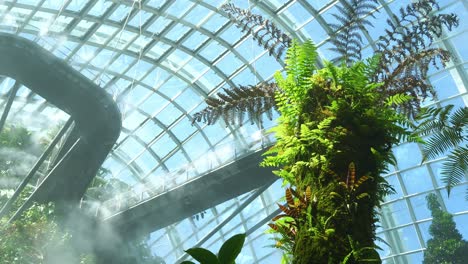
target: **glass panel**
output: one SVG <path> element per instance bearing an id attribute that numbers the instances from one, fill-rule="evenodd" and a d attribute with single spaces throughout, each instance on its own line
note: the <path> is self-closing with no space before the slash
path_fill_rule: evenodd
<path id="1" fill-rule="evenodd" d="M 151 144 L 151 149 L 157 153 L 159 154 L 157 155 L 161 158 L 165 156 L 177 146 L 177 145 L 173 140 L 168 134 L 164 134 L 161 138 L 156 141 L 152 146 Z"/>
<path id="2" fill-rule="evenodd" d="M 133 130 L 142 124 L 147 118 L 146 116 L 136 111 L 132 111 L 134 112 L 131 114 L 124 120 L 123 125 L 126 128 L 130 130 Z"/>
<path id="3" fill-rule="evenodd" d="M 385 228 L 389 228 L 398 226 L 412 222 L 411 221 L 411 219 L 408 208 L 405 201 L 401 200 L 402 201 L 391 202 L 393 203 L 386 204 L 382 206 L 381 211 L 382 217 L 385 217 L 387 226 L 385 226 Z"/>
<path id="4" fill-rule="evenodd" d="M 406 255 L 396 257 L 396 261 L 399 263 L 422 263 L 424 258 L 423 253 L 424 252 L 416 252 L 418 253 L 414 253 Z"/>
<path id="5" fill-rule="evenodd" d="M 397 161 L 397 165 L 400 170 L 419 165 L 420 164 L 422 160 L 422 156 L 417 144 L 413 143 L 406 143 L 404 144 L 403 144 L 393 148 L 393 151 Z"/>
<path id="6" fill-rule="evenodd" d="M 210 61 L 212 61 L 216 58 L 227 49 L 216 41 L 212 41 L 202 49 L 200 53 L 202 56 Z"/>
<path id="7" fill-rule="evenodd" d="M 406 171 L 401 173 L 401 177 L 405 186 L 408 195 L 415 194 L 413 193 L 418 193 L 432 189 L 434 187 L 430 176 L 425 166 Z"/>
<path id="8" fill-rule="evenodd" d="M 428 208 L 427 207 L 427 203 L 426 199 L 427 193 L 413 197 L 410 198 L 410 201 L 413 208 L 416 219 L 416 220 L 420 220 L 430 218 L 431 214 Z"/>
<path id="9" fill-rule="evenodd" d="M 390 231 L 393 235 L 395 240 L 394 240 L 397 244 L 392 247 L 393 252 L 396 253 L 401 253 L 409 251 L 418 249 L 421 247 L 415 229 L 413 225 L 409 226 Z"/>

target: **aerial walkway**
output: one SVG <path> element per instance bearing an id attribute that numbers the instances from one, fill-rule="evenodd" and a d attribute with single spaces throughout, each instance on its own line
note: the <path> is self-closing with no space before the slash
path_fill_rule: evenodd
<path id="1" fill-rule="evenodd" d="M 41 202 L 78 203 L 118 138 L 121 130 L 121 114 L 115 102 L 108 93 L 69 65 L 63 60 L 58 58 L 37 44 L 25 38 L 6 33 L 0 33 L 0 53 L 2 57 L 0 61 L 0 75 L 6 76 L 16 80 L 15 88 L 23 85 L 69 115 L 71 120 L 65 126 L 73 126 L 51 169 L 27 200 L 14 215 L 10 221 L 14 220 L 35 201 Z M 15 200 L 34 175 L 44 158 L 44 154 L 18 187 L 13 196 L 0 211 L 0 215 L 5 215 Z M 4 117 L 8 114 L 9 109 L 4 109 Z M 12 92 L 9 98 L 14 98 L 16 94 Z M 50 153 L 50 147 L 45 151 Z M 58 134 L 65 134 L 65 130 Z"/>
<path id="2" fill-rule="evenodd" d="M 140 201 L 128 206 L 123 205 L 118 199 L 113 200 L 115 207 L 110 215 L 100 210 L 110 210 L 107 208 L 97 209 L 95 212 L 100 219 L 105 223 L 113 227 L 122 237 L 129 238 L 134 237 L 151 232 L 192 216 L 197 213 L 213 207 L 235 197 L 250 191 L 272 183 L 279 178 L 272 174 L 272 168 L 265 168 L 258 166 L 262 159 L 263 150 L 259 150 L 254 152 L 246 154 L 236 159 L 225 165 L 208 172 L 173 188 L 165 190 L 151 197 L 143 198 Z"/>

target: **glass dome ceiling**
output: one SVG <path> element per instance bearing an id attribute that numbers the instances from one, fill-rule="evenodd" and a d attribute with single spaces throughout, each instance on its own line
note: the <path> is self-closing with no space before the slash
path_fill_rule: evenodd
<path id="1" fill-rule="evenodd" d="M 310 38 L 318 45 L 321 56 L 326 59 L 332 59 L 327 40 L 331 30 L 326 24 L 334 21 L 332 14 L 340 2 L 324 0 L 314 1 L 299 0 L 279 1 L 240 0 L 236 1 L 160 0 L 0 0 L 0 31 L 13 33 L 34 41 L 64 60 L 111 94 L 120 107 L 123 117 L 123 129 L 117 144 L 103 165 L 110 173 L 107 177 L 119 179 L 130 186 L 119 195 L 126 197 L 139 197 L 132 204 L 165 191 L 204 174 L 245 154 L 269 144 L 272 140 L 255 126 L 230 127 L 221 123 L 206 127 L 200 124 L 191 125 L 191 115 L 204 107 L 203 99 L 225 87 L 251 84 L 271 79 L 274 72 L 282 68 L 282 64 L 271 57 L 247 34 L 243 34 L 218 8 L 227 1 L 269 18 L 292 37 L 302 40 Z M 416 263 L 420 258 L 428 235 L 429 217 L 425 208 L 424 196 L 435 189 L 447 201 L 446 193 L 438 177 L 443 157 L 420 166 L 418 161 L 409 161 L 408 156 L 420 157 L 419 146 L 412 144 L 402 144 L 394 149 L 400 163 L 388 176 L 388 181 L 396 186 L 397 195 L 390 197 L 383 207 L 381 236 L 389 240 L 401 240 L 405 242 L 391 248 L 384 247 L 382 254 L 388 263 Z M 438 45 L 453 52 L 454 59 L 447 69 L 431 71 L 430 79 L 438 93 L 440 101 L 427 103 L 454 104 L 460 106 L 468 104 L 467 86 L 468 52 L 466 47 L 468 26 L 464 19 L 468 14 L 468 3 L 462 0 L 440 0 L 442 11 L 456 13 L 461 19 L 461 25 L 438 41 Z M 154 247 L 167 249 L 162 255 L 170 264 L 183 255 L 182 249 L 193 245 L 214 227 L 207 222 L 222 221 L 229 210 L 220 208 L 242 208 L 242 196 L 207 211 L 203 225 L 192 217 L 151 234 L 151 243 Z M 274 203 L 281 195 L 280 187 L 275 184 L 254 200 L 266 210 L 261 217 L 254 217 L 247 207 L 235 216 L 230 228 L 210 238 L 206 245 L 218 245 L 225 237 L 239 230 L 252 230 L 244 255 L 246 263 L 274 263 L 279 254 L 263 247 L 269 243 L 258 226 L 245 223 L 250 221 L 256 223 L 267 218 L 274 210 Z M 32 124 L 39 129 L 63 122 L 68 116 L 22 87 L 11 109 L 18 116 L 26 117 L 22 122 L 31 124 L 31 113 L 40 113 L 45 121 Z M 366 34 L 367 45 L 363 53 L 371 54 L 373 42 L 381 33 L 388 15 L 407 4 L 410 0 L 379 1 L 381 6 L 374 24 Z M 468 238 L 468 230 L 460 224 L 468 221 L 468 207 L 462 199 L 466 184 L 455 188 L 446 206 L 455 218 L 464 236 Z M 0 91 L 3 105 L 15 80 L 2 78 Z M 265 127 L 275 125 L 267 121 Z"/>

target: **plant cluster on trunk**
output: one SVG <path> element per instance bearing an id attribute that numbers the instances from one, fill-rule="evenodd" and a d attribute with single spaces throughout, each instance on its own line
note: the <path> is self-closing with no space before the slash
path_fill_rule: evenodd
<path id="1" fill-rule="evenodd" d="M 402 140 L 422 142 L 421 138 L 407 130 L 411 118 L 420 111 L 420 101 L 435 93 L 426 77 L 430 66 L 444 66 L 450 59 L 449 53 L 442 49 L 431 47 L 436 37 L 440 37 L 444 29 L 450 30 L 458 24 L 458 18 L 452 14 L 436 14 L 440 9 L 435 0 L 421 0 L 411 3 L 387 20 L 389 27 L 377 41 L 375 53 L 369 60 L 360 60 L 365 27 L 371 26 L 368 13 L 377 11 L 378 2 L 374 0 L 342 0 L 337 7 L 338 12 L 334 16 L 339 23 L 330 25 L 334 32 L 331 36 L 332 50 L 339 54 L 334 61 L 338 66 L 326 61 L 319 63 L 325 66 L 321 69 L 316 68 L 318 58 L 315 46 L 309 40 L 301 44 L 294 40 L 284 43 L 289 47 L 286 53 L 284 73 L 277 73 L 273 84 L 263 83 L 251 87 L 252 92 L 238 88 L 218 94 L 219 98 L 207 98 L 208 107 L 194 115 L 194 122 L 201 121 L 212 124 L 221 117 L 228 124 L 242 123 L 245 111 L 261 125 L 260 114 L 265 113 L 271 118 L 268 107 L 277 110 L 280 114 L 277 126 L 272 129 L 277 139 L 276 144 L 269 150 L 262 165 L 280 168 L 274 172 L 287 184 L 285 193 L 286 203 L 279 206 L 283 213 L 274 218 L 270 226 L 277 237 L 276 247 L 283 249 L 286 258 L 295 264 L 352 263 L 381 263 L 375 243 L 376 236 L 377 209 L 384 196 L 394 191 L 381 175 L 386 169 L 386 164 L 395 162 L 390 148 Z M 288 39 L 274 27 L 270 27 L 271 22 L 229 5 L 224 9 L 233 21 L 261 44 L 274 43 L 268 50 L 275 51 L 281 39 Z M 261 30 L 264 23 L 274 30 Z M 277 59 L 282 53 L 275 53 Z"/>
<path id="2" fill-rule="evenodd" d="M 381 84 L 374 84 L 369 77 L 375 70 L 371 59 L 368 63 L 358 62 L 350 66 L 337 67 L 328 62 L 324 69 L 315 69 L 316 52 L 313 43 L 307 42 L 301 45 L 294 41 L 287 53 L 286 64 L 286 77 L 280 73 L 276 74 L 275 79 L 281 91 L 277 92 L 276 98 L 280 116 L 277 127 L 273 128 L 277 142 L 268 152 L 262 165 L 280 167 L 275 173 L 291 186 L 286 192 L 287 207 L 279 206 L 285 214 L 271 226 L 281 234 L 278 246 L 289 251 L 294 263 L 336 263 L 346 261 L 351 264 L 366 260 L 377 264 L 380 260 L 374 243 L 375 237 L 376 209 L 380 202 L 392 189 L 380 175 L 386 168 L 386 162 L 391 161 L 390 147 L 398 141 L 401 134 L 410 134 L 396 123 L 406 118 L 394 110 L 395 97 L 383 98 L 385 94 L 374 92 Z"/>

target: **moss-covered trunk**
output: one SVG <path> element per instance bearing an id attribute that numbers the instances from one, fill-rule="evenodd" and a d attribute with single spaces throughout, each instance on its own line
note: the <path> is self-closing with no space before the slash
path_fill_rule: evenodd
<path id="1" fill-rule="evenodd" d="M 289 55 L 295 55 L 294 60 L 289 60 L 287 76 L 276 75 L 276 79 L 283 93 L 276 96 L 281 114 L 278 127 L 274 128 L 278 143 L 268 152 L 272 155 L 265 158 L 264 165 L 278 166 L 282 168 L 276 172 L 291 187 L 286 191 L 287 205 L 281 208 L 285 214 L 274 219 L 275 224 L 269 225 L 281 235 L 277 245 L 291 255 L 293 264 L 330 263 L 381 263 L 374 242 L 375 238 L 376 208 L 383 197 L 392 189 L 380 175 L 386 168 L 386 162 L 390 161 L 390 147 L 397 142 L 397 135 L 405 132 L 397 123 L 401 118 L 376 90 L 380 85 L 372 83 L 367 74 L 373 67 L 364 63 L 357 63 L 350 67 L 337 67 L 329 64 L 323 69 L 313 72 L 306 71 L 303 67 L 308 65 L 306 54 L 310 52 L 307 42 L 304 46 L 291 46 Z"/>
<path id="2" fill-rule="evenodd" d="M 380 263 L 380 258 L 374 249 L 376 214 L 375 210 L 382 195 L 382 179 L 379 175 L 384 168 L 383 161 L 378 155 L 373 154 L 371 150 L 378 151 L 383 156 L 388 154 L 391 140 L 386 138 L 382 127 L 372 126 L 373 118 L 362 113 L 361 108 L 355 108 L 353 112 L 345 113 L 353 119 L 342 117 L 340 112 L 327 129 L 323 130 L 322 140 L 334 141 L 332 148 L 322 148 L 323 152 L 318 147 L 308 150 L 301 158 L 304 162 L 318 156 L 324 157 L 324 162 L 317 166 L 303 169 L 301 178 L 295 185 L 302 189 L 309 185 L 315 197 L 315 201 L 310 209 L 311 221 L 299 221 L 293 255 L 293 263 L 297 264 L 326 263 L 338 263 L 342 261 L 349 263 L 357 263 L 365 259 L 373 263 Z M 320 124 L 328 117 L 324 115 L 322 120 L 317 120 L 318 113 L 312 113 L 315 121 L 310 123 Z M 371 131 L 359 132 L 358 126 L 366 126 L 373 127 Z M 304 211 L 302 218 L 307 218 L 308 211 Z M 309 130 L 318 129 L 311 126 Z"/>

